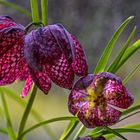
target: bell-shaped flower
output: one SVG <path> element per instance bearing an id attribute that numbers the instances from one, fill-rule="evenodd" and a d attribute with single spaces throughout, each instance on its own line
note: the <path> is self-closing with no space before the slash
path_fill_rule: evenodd
<path id="1" fill-rule="evenodd" d="M 69 96 L 69 99 L 68 104 L 69 110 L 72 114 L 77 116 L 84 125 L 88 128 L 93 128 L 99 126 L 106 126 L 115 124 L 119 119 L 121 115 L 120 107 L 122 109 L 126 109 L 132 104 L 134 99 L 132 95 L 125 87 L 122 83 L 121 79 L 115 75 L 107 72 L 103 72 L 101 73 L 96 74 L 98 75 L 89 74 L 85 77 L 80 78 L 74 86 Z"/>
<path id="2" fill-rule="evenodd" d="M 74 74 L 79 76 L 83 76 L 87 74 L 88 68 L 86 58 L 83 49 L 77 39 L 73 36 L 61 25 L 53 24 L 55 25 L 49 25 L 32 31 L 26 35 L 25 33 L 25 29 L 22 25 L 18 24 L 11 18 L 7 16 L 1 16 L 0 19 L 0 86 L 13 83 L 16 80 L 26 80 L 21 96 L 26 96 L 32 85 L 34 81 L 40 89 L 45 93 L 49 93 L 48 92 L 51 86 L 51 81 L 62 87 L 66 88 L 71 89 L 74 79 Z"/>
<path id="3" fill-rule="evenodd" d="M 1 16 L 0 19 L 0 85 L 2 86 L 4 85 L 13 83 L 16 79 L 21 79 L 25 80 L 26 79 L 28 74 L 25 71 L 25 63 L 23 47 L 24 37 L 25 35 L 24 28 L 22 25 L 15 23 L 15 21 L 11 18 L 7 16 Z"/>
<path id="4" fill-rule="evenodd" d="M 88 68 L 85 53 L 78 40 L 65 29 L 62 25 L 58 24 L 53 24 L 55 25 L 49 25 L 45 27 L 41 27 L 37 29 L 32 31 L 27 35 L 25 37 L 24 50 L 24 54 L 33 80 L 37 85 L 44 93 L 48 93 L 49 90 L 51 86 L 51 81 L 52 81 L 58 85 L 65 88 L 71 89 L 73 84 L 74 79 L 74 75 L 82 76 L 87 75 Z M 30 86 L 30 82 L 27 81 L 27 87 Z M 24 92 L 23 95 L 24 97 Z"/>

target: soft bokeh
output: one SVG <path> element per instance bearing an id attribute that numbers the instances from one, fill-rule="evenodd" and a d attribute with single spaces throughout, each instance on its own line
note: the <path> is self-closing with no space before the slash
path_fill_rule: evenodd
<path id="1" fill-rule="evenodd" d="M 62 0 L 49 0 L 49 23 L 61 23 L 73 34 L 77 37 L 85 49 L 88 58 L 89 66 L 90 67 L 89 72 L 92 72 L 95 67 L 98 60 L 102 52 L 108 41 L 114 32 L 121 23 L 129 16 L 134 15 L 135 17 L 134 19 L 126 29 L 124 33 L 122 34 L 113 51 L 112 58 L 113 59 L 119 51 L 127 38 L 135 24 L 137 27 L 137 32 L 134 41 L 140 37 L 140 0 L 131 1 L 133 0 L 119 0 L 115 1 L 111 0 L 72 0 L 68 1 Z M 66 116 L 71 114 L 68 112 L 67 103 L 67 99 L 69 91 L 53 85 L 53 87 L 50 92 L 47 96 L 40 92 L 39 90 L 33 107 L 41 113 L 45 120 L 55 117 Z M 20 106 L 16 100 L 14 100 L 6 95 L 8 103 L 10 112 L 12 115 L 12 119 L 15 124 L 15 129 L 17 129 L 19 123 L 23 112 L 24 108 Z M 0 5 L 0 15 L 9 15 L 17 21 L 25 26 L 30 22 L 31 22 L 31 18 L 24 15 L 11 8 Z M 139 92 L 140 88 L 140 72 L 138 71 L 136 75 L 129 81 L 127 85 L 128 89 L 132 92 L 135 97 L 135 104 L 139 104 L 140 96 Z M 140 61 L 139 50 L 134 56 L 130 58 L 127 62 L 117 73 L 120 77 L 124 78 L 134 67 Z M 42 128 L 40 128 L 27 135 L 27 139 L 31 140 L 33 139 L 38 140 L 48 140 L 50 139 Z M 65 127 L 68 122 L 64 121 L 51 124 L 50 126 L 57 136 L 58 140 L 61 133 Z M 116 126 L 120 126 L 139 122 L 140 115 L 137 115 L 130 118 L 116 125 Z M 16 94 L 20 95 L 24 82 L 18 82 L 8 86 L 14 90 Z M 14 0 L 8 0 L 17 4 L 30 10 L 29 0 L 24 1 Z M 128 139 L 139 140 L 139 134 L 126 134 Z M 29 126 L 36 123 L 36 121 L 30 117 L 27 126 Z M 6 124 L 1 116 L 0 118 L 0 122 L 3 127 Z M 0 135 L 0 140 L 7 140 L 8 138 L 1 134 Z M 27 101 L 29 96 L 28 97 L 23 99 L 23 100 Z"/>

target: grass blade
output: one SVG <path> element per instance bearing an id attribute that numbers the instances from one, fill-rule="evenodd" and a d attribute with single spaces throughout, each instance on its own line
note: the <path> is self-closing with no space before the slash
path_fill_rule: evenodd
<path id="1" fill-rule="evenodd" d="M 68 117 L 61 117 L 55 118 L 41 122 L 33 126 L 32 126 L 24 131 L 21 135 L 22 137 L 26 134 L 33 130 L 38 128 L 44 125 L 46 125 L 50 123 L 52 123 L 58 121 L 72 120 L 78 120 L 78 118 L 76 117 L 71 116 L 73 117 L 66 116 Z"/>
<path id="2" fill-rule="evenodd" d="M 117 136 L 124 140 L 127 140 L 127 138 L 126 138 L 119 133 L 119 132 L 114 129 L 108 128 L 110 127 L 105 126 L 106 130 L 107 130 Z"/>
<path id="3" fill-rule="evenodd" d="M 113 71 L 116 67 L 124 54 L 129 45 L 133 38 L 136 32 L 136 28 L 135 26 L 127 40 L 122 49 L 114 60 L 111 64 L 107 69 L 106 71 L 114 73 L 114 71 Z"/>
<path id="4" fill-rule="evenodd" d="M 136 67 L 124 78 L 123 82 L 124 86 L 135 74 L 139 69 L 140 68 L 140 64 L 136 65 L 138 66 L 134 66 Z"/>
<path id="5" fill-rule="evenodd" d="M 101 60 L 99 60 L 94 72 L 96 75 L 96 73 L 104 71 L 104 70 L 106 66 L 111 53 L 114 46 L 117 40 L 122 32 L 128 24 L 133 18 L 133 16 L 132 16 L 128 18 L 120 25 L 120 26 L 114 34 L 111 39 L 108 43 L 100 59 Z"/>
<path id="6" fill-rule="evenodd" d="M 26 102 L 25 100 L 24 100 L 18 95 L 13 91 L 7 87 L 1 87 L 0 90 L 2 92 L 8 93 L 7 96 L 8 96 L 18 103 L 20 105 L 23 107 L 25 107 L 27 103 Z M 40 114 L 38 111 L 33 108 L 31 110 L 31 114 L 34 119 L 38 122 L 42 120 L 44 120 L 44 119 Z M 47 134 L 52 138 L 54 139 L 52 140 L 56 140 L 56 136 L 55 135 L 49 126 L 45 126 L 43 127 Z"/>
<path id="7" fill-rule="evenodd" d="M 127 49 L 124 54 L 122 58 L 116 67 L 115 66 L 114 73 L 125 63 L 128 59 L 129 58 L 140 48 L 140 39 L 139 39 L 128 48 Z"/>
<path id="8" fill-rule="evenodd" d="M 6 120 L 7 126 L 7 130 L 9 137 L 10 140 L 15 140 L 16 138 L 16 137 L 12 124 L 10 116 L 8 109 L 8 108 L 5 97 L 3 93 L 1 93 L 1 97 L 4 110 Z"/>
<path id="9" fill-rule="evenodd" d="M 73 132 L 74 128 L 78 125 L 79 121 L 77 120 L 71 120 L 68 126 L 63 132 L 60 138 L 60 140 L 67 140 L 67 139 L 72 132 Z"/>
<path id="10" fill-rule="evenodd" d="M 140 109 L 140 105 L 135 105 L 137 106 L 134 106 L 122 112 L 122 116 L 129 114 Z"/>

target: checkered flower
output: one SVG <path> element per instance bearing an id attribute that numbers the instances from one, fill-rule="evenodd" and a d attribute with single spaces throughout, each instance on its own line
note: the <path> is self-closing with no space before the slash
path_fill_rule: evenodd
<path id="1" fill-rule="evenodd" d="M 101 73 L 96 74 L 98 75 L 89 74 L 85 77 L 80 78 L 75 85 L 71 92 L 69 96 L 69 100 L 68 104 L 69 110 L 72 114 L 77 116 L 84 125 L 89 128 L 93 128 L 99 126 L 106 126 L 115 124 L 119 119 L 121 115 L 121 113 L 118 108 L 127 109 L 133 102 L 133 97 L 131 94 L 124 86 L 121 79 L 115 75 L 107 72 L 103 72 Z"/>
<path id="2" fill-rule="evenodd" d="M 12 83 L 16 80 L 26 80 L 25 85 L 22 92 L 22 97 L 25 97 L 28 93 L 34 81 L 42 91 L 47 94 L 51 87 L 51 81 L 62 87 L 66 88 L 71 89 L 74 79 L 74 75 L 83 76 L 87 74 L 88 68 L 85 54 L 83 49 L 80 44 L 78 40 L 67 31 L 63 26 L 59 24 L 49 25 L 32 31 L 26 35 L 25 33 L 25 29 L 22 25 L 18 24 L 11 18 L 7 16 L 1 16 L 0 19 L 0 78 L 0 84 L 1 86 Z"/>
<path id="3" fill-rule="evenodd" d="M 22 25 L 15 23 L 15 21 L 11 18 L 7 16 L 1 16 L 0 19 L 0 85 L 2 86 L 4 85 L 13 83 L 16 79 L 20 79 L 25 80 L 27 77 L 27 71 L 24 70 L 27 69 L 27 65 L 25 63 L 23 48 L 24 37 L 25 35 L 24 28 Z"/>
<path id="4" fill-rule="evenodd" d="M 33 81 L 38 85 L 38 87 L 46 93 L 48 93 L 49 90 L 51 86 L 51 81 L 52 81 L 58 85 L 65 88 L 71 89 L 73 84 L 75 74 L 79 76 L 83 76 L 87 74 L 88 68 L 85 54 L 83 49 L 80 44 L 78 40 L 65 29 L 62 25 L 58 24 L 53 24 L 55 25 L 49 25 L 45 27 L 40 27 L 39 29 L 31 31 L 28 35 L 25 36 L 24 53 Z"/>

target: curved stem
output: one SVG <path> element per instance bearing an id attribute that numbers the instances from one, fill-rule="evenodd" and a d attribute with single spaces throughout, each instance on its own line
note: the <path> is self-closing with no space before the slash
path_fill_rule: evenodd
<path id="1" fill-rule="evenodd" d="M 31 94 L 30 98 L 27 105 L 24 113 L 21 120 L 18 133 L 18 137 L 17 140 L 21 140 L 22 138 L 21 134 L 23 131 L 26 124 L 26 122 L 28 118 L 30 112 L 35 98 L 37 91 L 37 86 L 34 84 Z"/>
<path id="2" fill-rule="evenodd" d="M 21 135 L 22 137 L 26 134 L 33 130 L 38 128 L 44 125 L 46 125 L 53 122 L 59 121 L 72 120 L 76 120 L 79 118 L 75 117 L 71 117 L 67 116 L 69 117 L 63 117 L 55 118 L 41 122 L 31 127 L 24 131 Z"/>
<path id="3" fill-rule="evenodd" d="M 6 120 L 8 133 L 9 137 L 10 140 L 15 140 L 16 138 L 15 132 L 14 132 L 12 124 L 9 113 L 7 103 L 6 105 L 6 101 L 3 93 L 1 93 L 1 97 L 4 110 Z"/>

